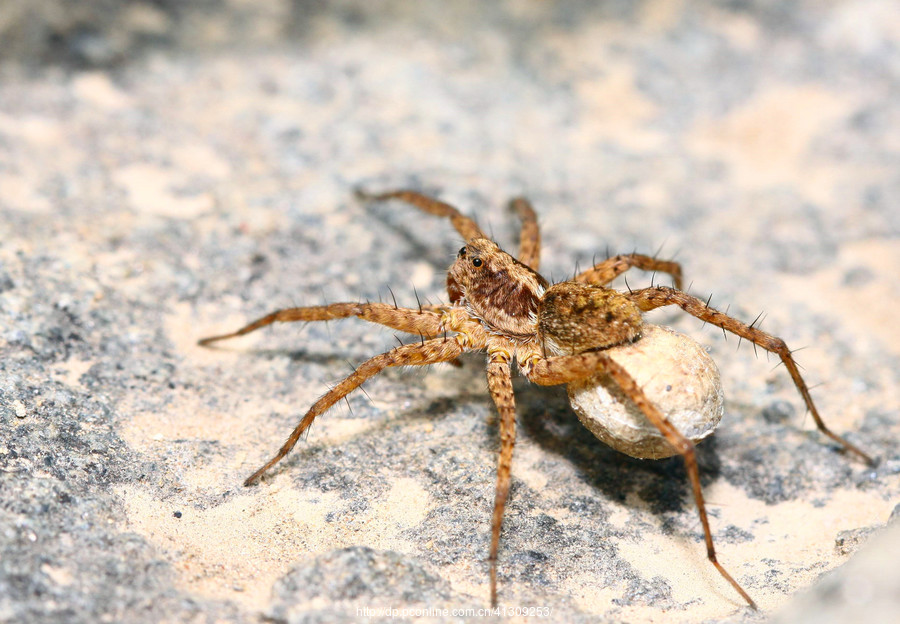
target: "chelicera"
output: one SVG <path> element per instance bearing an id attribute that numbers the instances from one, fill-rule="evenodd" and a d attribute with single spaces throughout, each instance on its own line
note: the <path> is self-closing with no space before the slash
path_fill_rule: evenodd
<path id="1" fill-rule="evenodd" d="M 681 290 L 682 272 L 678 263 L 640 254 L 618 255 L 604 260 L 570 280 L 550 285 L 539 273 L 540 234 L 535 213 L 528 201 L 518 198 L 510 204 L 522 220 L 518 259 L 505 252 L 471 220 L 449 204 L 413 191 L 401 190 L 378 194 L 357 193 L 365 201 L 401 200 L 435 216 L 448 218 L 465 241 L 447 275 L 448 304 L 400 308 L 396 304 L 352 302 L 284 309 L 273 312 L 232 333 L 201 339 L 203 345 L 246 334 L 276 322 L 325 321 L 353 316 L 422 337 L 420 342 L 405 344 L 367 360 L 312 405 L 273 458 L 246 479 L 245 486 L 255 482 L 291 451 L 301 436 L 319 415 L 387 367 L 453 362 L 466 351 L 486 351 L 488 388 L 499 414 L 500 445 L 489 551 L 491 603 L 497 603 L 497 565 L 502 520 L 509 493 L 516 424 L 511 365 L 514 360 L 524 376 L 537 385 L 566 385 L 579 418 L 602 440 L 633 456 L 652 458 L 680 454 L 684 460 L 704 533 L 708 560 L 752 608 L 756 603 L 718 561 L 701 488 L 694 443 L 712 431 L 721 415 L 721 392 L 714 364 L 704 361 L 705 351 L 672 340 L 671 333 L 643 322 L 642 313 L 673 304 L 688 313 L 779 356 L 821 433 L 870 465 L 871 457 L 826 427 L 784 341 L 710 307 L 708 303 Z M 662 382 L 662 390 L 653 391 L 629 371 L 630 363 L 648 355 L 653 362 L 674 351 L 688 360 L 687 377 L 712 376 L 683 415 L 669 402 L 683 398 L 684 392 L 672 386 L 676 377 L 685 378 L 685 372 L 653 371 L 653 377 Z M 660 285 L 622 292 L 606 287 L 618 276 L 631 268 L 669 274 L 675 287 Z M 610 418 L 606 408 L 628 402 L 631 414 L 623 416 L 626 432 Z M 598 401 L 590 397 L 610 390 L 618 396 Z"/>

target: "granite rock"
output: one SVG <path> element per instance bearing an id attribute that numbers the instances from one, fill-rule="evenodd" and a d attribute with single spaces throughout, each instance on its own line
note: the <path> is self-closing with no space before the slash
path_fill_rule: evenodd
<path id="1" fill-rule="evenodd" d="M 519 433 L 500 553 L 500 608 L 550 608 L 554 621 L 763 621 L 780 610 L 782 621 L 822 621 L 809 604 L 836 605 L 829 621 L 896 612 L 897 577 L 871 575 L 898 537 L 884 528 L 900 500 L 898 273 L 900 269 L 900 8 L 887 0 L 780 3 L 403 2 L 7 3 L 0 7 L 0 36 L 4 36 L 0 89 L 0 622 L 111 622 L 380 621 L 375 609 L 448 609 L 436 621 L 467 619 L 488 605 L 487 558 L 498 430 L 479 354 L 429 371 L 389 371 L 317 421 L 295 451 L 258 485 L 245 489 L 241 481 L 272 455 L 307 407 L 354 365 L 397 344 L 392 332 L 358 322 L 279 326 L 206 350 L 195 343 L 280 307 L 395 297 L 401 305 L 444 300 L 443 273 L 460 244 L 450 225 L 398 204 L 361 205 L 352 190 L 411 186 L 435 193 L 475 217 L 504 247 L 515 248 L 518 226 L 504 202 L 522 193 L 535 203 L 543 230 L 542 273 L 559 281 L 606 253 L 638 251 L 678 257 L 693 293 L 749 322 L 765 309 L 764 327 L 794 348 L 828 425 L 880 460 L 873 469 L 845 456 L 815 431 L 787 374 L 763 353 L 668 309 L 650 316 L 707 344 L 720 369 L 726 396 L 725 417 L 717 433 L 698 447 L 702 476 L 720 559 L 759 603 L 760 612 L 749 611 L 706 560 L 699 523 L 680 458 L 644 462 L 616 454 L 579 425 L 561 388 L 536 388 L 516 379 Z M 627 286 L 648 285 L 654 277 L 634 272 Z"/>

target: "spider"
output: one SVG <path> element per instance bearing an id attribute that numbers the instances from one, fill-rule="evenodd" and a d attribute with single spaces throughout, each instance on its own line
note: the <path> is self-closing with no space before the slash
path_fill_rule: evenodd
<path id="1" fill-rule="evenodd" d="M 540 235 L 535 212 L 528 201 L 519 197 L 510 203 L 521 220 L 519 259 L 503 251 L 469 218 L 447 203 L 408 189 L 375 194 L 356 191 L 362 201 L 401 200 L 431 215 L 447 218 L 465 240 L 446 276 L 449 305 L 420 305 L 415 308 L 401 308 L 394 304 L 350 302 L 277 310 L 233 332 L 199 340 L 200 346 L 246 334 L 276 322 L 325 321 L 353 316 L 421 337 L 421 342 L 401 345 L 366 361 L 312 405 L 274 456 L 244 481 L 245 486 L 253 484 L 291 451 L 301 436 L 318 416 L 387 367 L 454 363 L 466 351 L 487 352 L 487 385 L 499 415 L 500 444 L 488 559 L 491 605 L 497 604 L 497 564 L 502 521 L 511 483 L 511 464 L 516 434 L 515 404 L 510 367 L 514 360 L 525 377 L 537 385 L 583 384 L 598 374 L 605 374 L 649 422 L 669 448 L 668 455 L 682 455 L 701 522 L 709 561 L 751 607 L 756 608 L 754 601 L 717 559 L 701 487 L 694 443 L 679 430 L 615 356 L 617 351 L 647 341 L 651 326 L 643 321 L 641 313 L 673 304 L 690 314 L 778 355 L 821 432 L 870 465 L 874 462 L 864 452 L 826 427 L 784 341 L 710 307 L 708 303 L 681 290 L 682 272 L 678 263 L 635 253 L 611 257 L 574 276 L 572 280 L 551 284 L 539 274 Z M 657 285 L 621 293 L 606 285 L 631 268 L 669 274 L 675 287 Z"/>

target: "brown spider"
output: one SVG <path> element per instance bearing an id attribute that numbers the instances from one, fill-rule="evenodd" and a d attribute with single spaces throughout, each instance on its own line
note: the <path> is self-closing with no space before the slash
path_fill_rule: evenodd
<path id="1" fill-rule="evenodd" d="M 447 217 L 466 241 L 446 275 L 450 305 L 431 305 L 410 309 L 382 303 L 343 303 L 278 310 L 232 333 L 201 339 L 200 346 L 242 335 L 276 322 L 324 321 L 354 316 L 422 337 L 421 343 L 406 344 L 369 359 L 312 405 L 275 456 L 243 482 L 250 485 L 290 452 L 314 419 L 373 376 L 389 367 L 453 362 L 466 351 L 487 351 L 487 384 L 499 414 L 500 445 L 489 555 L 491 604 L 497 605 L 497 560 L 502 519 L 509 492 L 515 433 L 515 407 L 510 365 L 514 359 L 525 376 L 537 385 L 580 384 L 604 372 L 657 430 L 672 449 L 669 453 L 683 456 L 704 532 L 708 560 L 753 609 L 757 607 L 752 599 L 717 560 L 703 498 L 693 441 L 681 433 L 613 355 L 629 346 L 642 344 L 651 327 L 643 323 L 642 312 L 673 304 L 697 318 L 731 332 L 779 356 L 821 432 L 871 465 L 870 457 L 826 427 L 784 341 L 714 309 L 705 302 L 680 290 L 682 281 L 680 264 L 638 254 L 619 255 L 605 260 L 567 281 L 551 285 L 538 274 L 540 235 L 534 210 L 527 201 L 518 197 L 511 204 L 522 220 L 519 259 L 513 258 L 483 234 L 474 221 L 443 202 L 406 189 L 379 194 L 357 193 L 367 201 L 402 200 L 434 216 Z M 621 293 L 604 286 L 631 268 L 670 274 L 676 287 L 658 286 Z"/>

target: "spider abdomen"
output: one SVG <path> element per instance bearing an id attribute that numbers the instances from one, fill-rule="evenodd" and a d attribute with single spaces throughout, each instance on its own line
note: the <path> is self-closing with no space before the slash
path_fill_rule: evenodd
<path id="1" fill-rule="evenodd" d="M 538 304 L 538 328 L 540 341 L 545 350 L 556 355 L 572 355 L 590 350 L 628 343 L 640 336 L 643 322 L 639 308 L 621 293 L 609 288 L 570 281 L 555 284 L 546 291 Z"/>
<path id="2" fill-rule="evenodd" d="M 665 327 L 644 324 L 641 338 L 631 343 L 613 347 L 607 350 L 610 357 L 627 370 L 647 397 L 681 434 L 696 443 L 712 433 L 721 419 L 724 409 L 724 396 L 717 367 L 705 349 L 694 340 Z M 567 387 L 570 402 L 581 422 L 600 440 L 619 451 L 636 458 L 657 459 L 675 455 L 679 452 L 668 443 L 661 433 L 608 375 L 600 374 L 592 378 L 570 383 Z"/>

